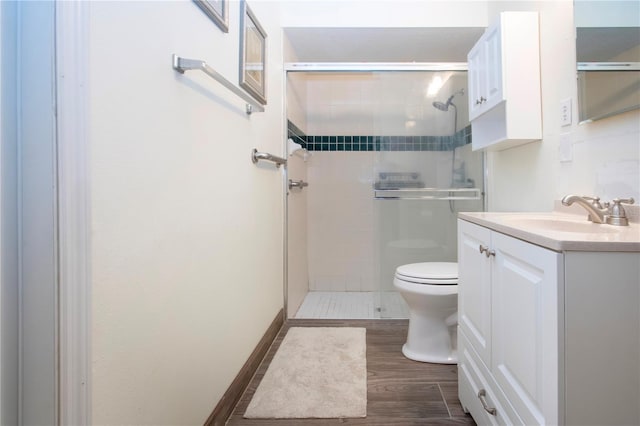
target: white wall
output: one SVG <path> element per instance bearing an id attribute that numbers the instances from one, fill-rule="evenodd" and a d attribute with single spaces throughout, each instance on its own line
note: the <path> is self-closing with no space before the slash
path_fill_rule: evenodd
<path id="1" fill-rule="evenodd" d="M 18 308 L 19 304 L 18 287 L 18 263 L 17 168 L 17 69 L 16 65 L 17 43 L 17 2 L 0 2 L 0 425 L 18 425 Z"/>
<path id="2" fill-rule="evenodd" d="M 570 192 L 581 195 L 597 195 L 605 199 L 631 196 L 640 200 L 640 110 L 633 111 L 603 120 L 581 125 L 577 125 L 577 91 L 575 61 L 575 35 L 573 27 L 573 2 L 568 0 L 557 0 L 552 2 L 539 1 L 535 2 L 489 2 L 489 13 L 494 18 L 501 10 L 537 10 L 540 14 L 541 73 L 543 109 L 543 140 L 489 155 L 489 209 L 499 211 L 550 211 L 554 202 Z M 565 127 L 560 127 L 560 101 L 567 98 L 573 98 L 573 125 Z M 561 138 L 568 138 L 572 153 L 572 162 L 560 162 L 559 150 Z"/>
<path id="3" fill-rule="evenodd" d="M 309 290 L 309 281 L 307 248 L 308 244 L 307 227 L 307 189 L 294 189 L 288 191 L 287 222 L 288 251 L 287 292 L 287 314 L 289 318 L 294 316 Z M 300 130 L 305 131 L 307 126 L 306 113 L 307 94 L 306 85 L 302 74 L 289 73 L 286 82 L 286 107 L 287 119 L 292 121 Z M 307 164 L 301 156 L 300 150 L 298 154 L 288 155 L 287 174 L 288 179 L 308 181 L 307 172 Z M 284 56 L 289 57 L 295 56 L 285 36 L 284 39 Z"/>
<path id="4" fill-rule="evenodd" d="M 307 119 L 306 108 L 308 96 L 307 95 L 307 84 L 303 73 L 288 73 L 287 78 L 287 105 L 286 107 L 287 119 L 294 123 L 299 129 L 306 133 L 307 131 Z M 285 47 L 286 45 L 285 51 L 292 51 L 286 37 L 284 37 Z"/>
<path id="5" fill-rule="evenodd" d="M 171 68 L 171 53 L 204 60 L 233 83 L 238 82 L 239 2 L 230 1 L 229 34 L 222 33 L 193 2 L 90 2 L 90 118 L 92 221 L 92 311 L 93 424 L 203 424 L 282 306 L 283 256 L 283 195 L 282 168 L 251 164 L 250 153 L 252 148 L 283 155 L 282 43 L 275 8 L 264 2 L 251 2 L 253 11 L 268 34 L 267 112 L 245 116 L 243 101 L 201 72 L 194 71 L 181 75 Z"/>
<path id="6" fill-rule="evenodd" d="M 317 73 L 303 74 L 307 91 L 307 135 L 341 135 L 432 136 L 451 135 L 454 130 L 454 107 L 445 112 L 438 110 L 431 104 L 435 101 L 445 103 L 453 93 L 467 86 L 465 72 L 365 72 L 343 73 Z M 468 102 L 466 93 L 454 96 L 454 104 L 458 105 L 458 129 L 466 126 L 470 123 L 463 118 L 468 116 L 466 105 Z M 428 89 L 435 78 L 441 78 L 445 85 L 436 93 L 426 96 Z"/>
<path id="7" fill-rule="evenodd" d="M 575 16 L 576 23 L 578 27 L 636 27 L 640 25 L 640 6 L 638 2 L 625 0 L 620 1 L 614 0 L 574 0 L 576 5 L 577 12 Z"/>
<path id="8" fill-rule="evenodd" d="M 287 312 L 288 317 L 294 316 L 309 290 L 309 279 L 307 250 L 308 244 L 307 219 L 308 212 L 307 205 L 308 187 L 301 189 L 292 189 L 288 191 L 288 212 L 287 216 L 288 234 L 288 279 L 287 283 L 288 287 Z M 308 183 L 307 164 L 298 154 L 288 157 L 288 178 L 297 181 L 302 180 Z"/>
<path id="9" fill-rule="evenodd" d="M 381 27 L 385 28 L 402 27 L 471 27 L 486 26 L 487 20 L 487 10 L 485 2 L 475 1 L 460 1 L 426 0 L 422 1 L 410 0 L 383 0 L 375 1 L 353 0 L 283 0 L 282 5 L 282 27 Z"/>
<path id="10" fill-rule="evenodd" d="M 374 260 L 375 248 L 373 182 L 375 152 L 315 152 L 307 164 L 309 185 L 308 189 L 307 222 L 308 235 L 309 283 L 310 290 L 319 291 L 373 291 L 377 288 L 374 272 Z"/>

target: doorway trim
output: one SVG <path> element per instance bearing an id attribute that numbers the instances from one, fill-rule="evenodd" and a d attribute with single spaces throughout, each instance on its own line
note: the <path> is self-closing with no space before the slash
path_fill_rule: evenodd
<path id="1" fill-rule="evenodd" d="M 90 181 L 89 112 L 88 74 L 89 56 L 89 2 L 57 2 L 55 7 L 57 132 L 58 238 L 58 352 L 58 424 L 91 424 L 91 294 Z"/>

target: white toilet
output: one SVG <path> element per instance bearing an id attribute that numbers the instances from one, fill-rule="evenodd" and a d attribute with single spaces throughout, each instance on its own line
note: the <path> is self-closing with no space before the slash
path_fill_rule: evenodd
<path id="1" fill-rule="evenodd" d="M 394 286 L 400 293 L 408 305 L 410 314 L 407 340 L 402 349 L 402 353 L 408 358 L 416 361 L 445 364 L 457 364 L 456 340 L 458 267 L 456 262 L 425 262 L 404 265 L 397 267 L 394 279 Z"/>

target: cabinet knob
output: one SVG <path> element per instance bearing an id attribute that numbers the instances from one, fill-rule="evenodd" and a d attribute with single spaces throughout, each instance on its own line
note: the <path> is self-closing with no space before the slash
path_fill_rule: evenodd
<path id="1" fill-rule="evenodd" d="M 483 388 L 478 391 L 478 398 L 479 398 L 484 410 L 488 413 L 493 416 L 497 416 L 497 411 L 495 407 L 489 407 L 486 401 L 486 390 Z"/>
<path id="2" fill-rule="evenodd" d="M 495 257 L 495 251 L 487 249 L 485 252 L 486 257 L 488 258 L 492 256 Z"/>
<path id="3" fill-rule="evenodd" d="M 492 257 L 490 256 L 495 256 L 495 251 L 489 249 L 489 247 L 486 247 L 480 244 L 479 247 L 479 251 L 482 255 L 483 252 L 487 258 Z"/>

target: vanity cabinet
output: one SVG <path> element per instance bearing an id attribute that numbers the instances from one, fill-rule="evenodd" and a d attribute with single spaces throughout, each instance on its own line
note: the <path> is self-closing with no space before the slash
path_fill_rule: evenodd
<path id="1" fill-rule="evenodd" d="M 460 383 L 468 382 L 472 370 L 485 371 L 478 376 L 491 376 L 489 380 L 497 386 L 489 386 L 497 401 L 487 398 L 487 405 L 503 400 L 502 407 L 512 408 L 512 415 L 506 423 L 542 424 L 557 424 L 558 376 L 558 285 L 561 281 L 561 254 L 519 240 L 464 221 L 459 222 L 459 319 L 460 333 L 465 340 L 460 346 Z M 477 391 L 472 397 L 477 398 Z"/>
<path id="2" fill-rule="evenodd" d="M 463 407 L 471 413 L 478 424 L 571 425 L 617 425 L 640 424 L 640 253 L 555 251 L 464 220 L 458 220 L 459 307 L 458 353 L 459 395 Z"/>
<path id="3" fill-rule="evenodd" d="M 467 58 L 468 63 L 469 117 L 471 121 L 473 138 L 471 147 L 475 150 L 480 149 L 499 150 L 541 139 L 542 131 L 540 80 L 539 29 L 537 12 L 503 12 L 496 23 L 489 27 L 470 51 Z"/>

